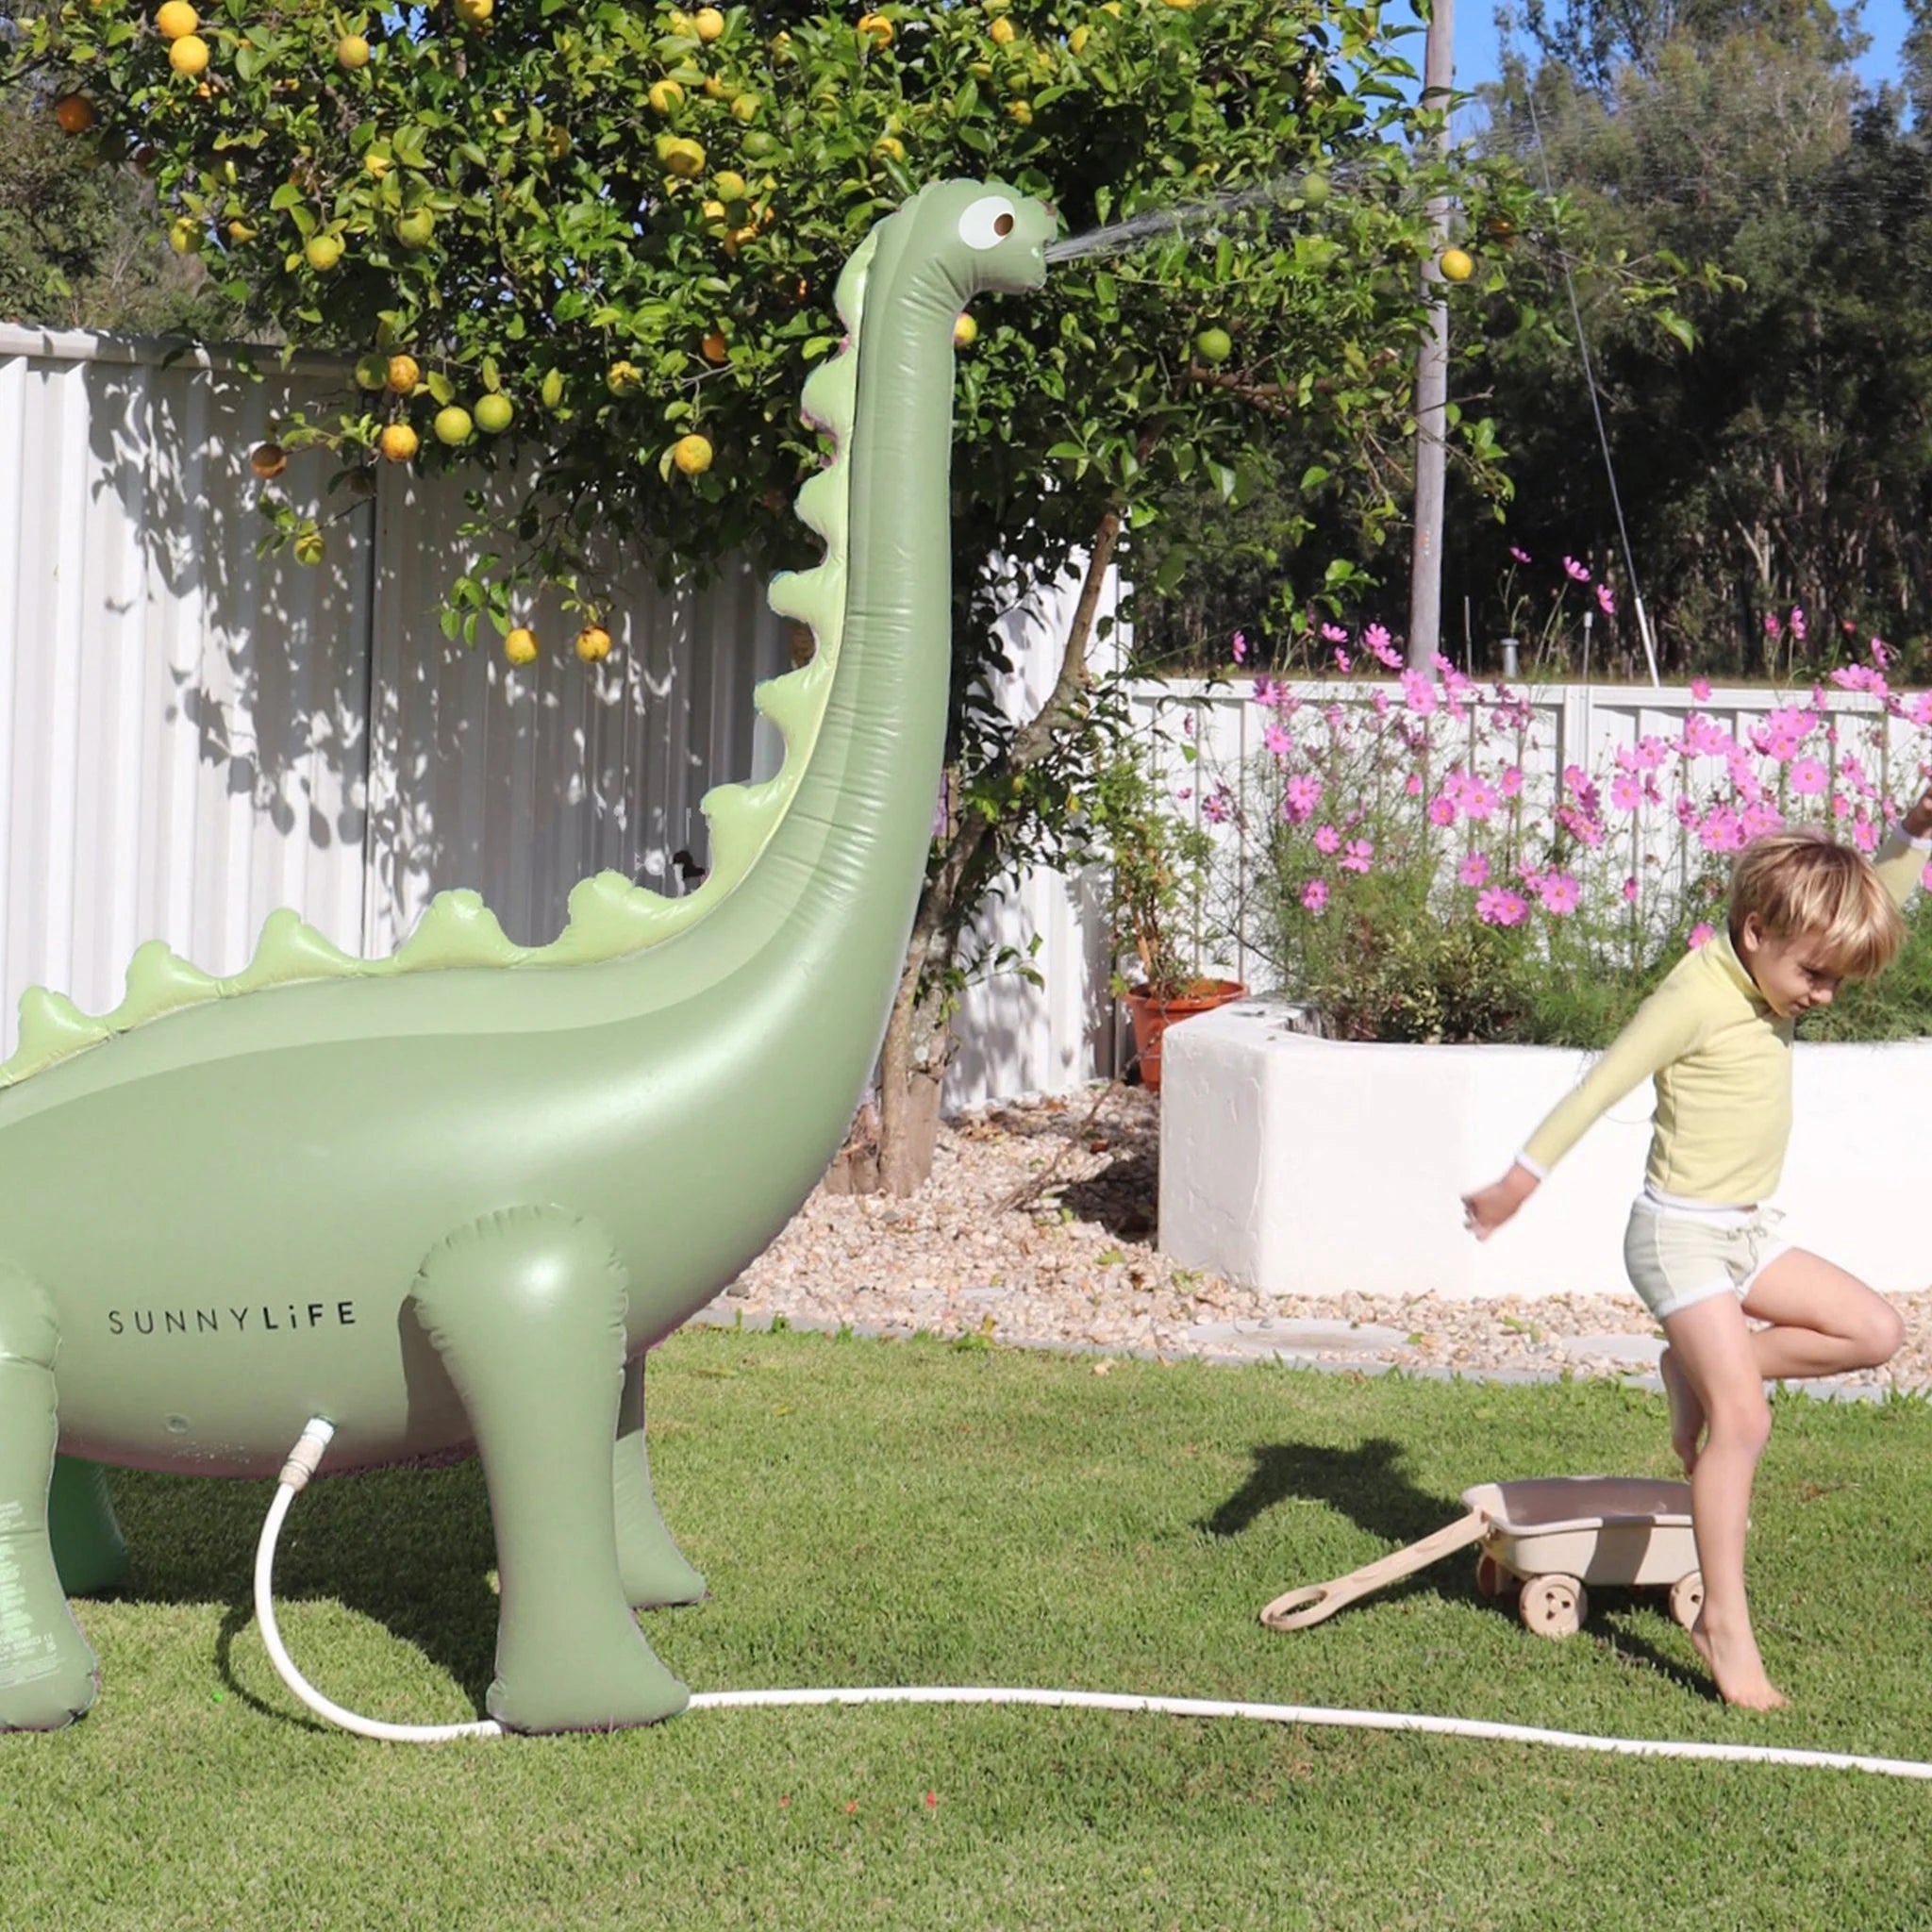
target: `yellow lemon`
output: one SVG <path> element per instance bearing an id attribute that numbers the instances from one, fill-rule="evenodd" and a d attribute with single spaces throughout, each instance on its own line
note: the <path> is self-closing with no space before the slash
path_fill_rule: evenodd
<path id="1" fill-rule="evenodd" d="M 1458 283 L 1467 281 L 1474 273 L 1474 263 L 1473 258 L 1461 248 L 1453 247 L 1443 250 L 1439 259 L 1439 269 L 1445 279 Z"/>
<path id="2" fill-rule="evenodd" d="M 155 25 L 162 36 L 172 41 L 195 33 L 199 24 L 199 16 L 188 0 L 165 0 L 155 14 Z"/>
<path id="3" fill-rule="evenodd" d="M 368 40 L 361 35 L 350 34 L 343 36 L 336 44 L 335 55 L 338 64 L 345 70 L 355 71 L 366 67 L 371 58 L 371 48 Z"/>
<path id="4" fill-rule="evenodd" d="M 488 434 L 499 434 L 508 428 L 514 416 L 513 406 L 508 398 L 497 392 L 489 392 L 478 399 L 473 411 L 476 426 Z"/>
<path id="5" fill-rule="evenodd" d="M 309 238 L 304 248 L 305 258 L 311 268 L 324 273 L 333 269 L 341 261 L 344 245 L 340 236 L 324 233 Z"/>
<path id="6" fill-rule="evenodd" d="M 608 631 L 600 625 L 589 625 L 579 631 L 575 640 L 575 651 L 579 659 L 587 663 L 600 662 L 609 655 L 612 641 Z"/>
<path id="7" fill-rule="evenodd" d="M 862 15 L 858 23 L 857 31 L 860 38 L 869 42 L 873 47 L 881 49 L 891 44 L 894 37 L 894 29 L 891 22 L 875 11 Z"/>
<path id="8" fill-rule="evenodd" d="M 956 321 L 953 332 L 953 339 L 957 347 L 969 348 L 977 338 L 978 325 L 972 314 L 962 313 Z"/>
<path id="9" fill-rule="evenodd" d="M 702 434 L 691 433 L 679 439 L 673 448 L 673 461 L 679 471 L 689 476 L 695 476 L 709 468 L 713 458 L 713 445 Z"/>
<path id="10" fill-rule="evenodd" d="M 534 632 L 527 627 L 520 626 L 510 629 L 505 640 L 505 654 L 510 663 L 517 666 L 525 666 L 534 661 L 538 655 L 538 641 Z"/>
<path id="11" fill-rule="evenodd" d="M 420 441 L 415 430 L 408 424 L 397 423 L 386 426 L 379 435 L 378 445 L 381 456 L 391 463 L 406 463 L 415 456 L 420 445 Z"/>
<path id="12" fill-rule="evenodd" d="M 722 12 L 714 7 L 703 7 L 691 18 L 691 24 L 699 39 L 707 42 L 716 41 L 725 30 L 725 21 Z"/>
<path id="13" fill-rule="evenodd" d="M 390 357 L 387 366 L 387 384 L 390 389 L 399 394 L 408 394 L 413 391 L 422 377 L 417 360 L 408 355 L 400 353 Z"/>
<path id="14" fill-rule="evenodd" d="M 200 75 L 209 64 L 210 50 L 206 41 L 197 35 L 190 33 L 173 41 L 169 50 L 169 63 L 175 71 L 188 76 Z"/>

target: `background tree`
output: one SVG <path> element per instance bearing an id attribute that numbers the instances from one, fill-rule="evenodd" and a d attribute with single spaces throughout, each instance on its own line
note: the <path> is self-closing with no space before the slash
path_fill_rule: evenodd
<path id="1" fill-rule="evenodd" d="M 327 460 L 352 482 L 389 459 L 493 475 L 508 514 L 477 522 L 479 555 L 454 567 L 446 627 L 462 638 L 509 630 L 531 583 L 560 583 L 593 623 L 615 544 L 646 550 L 666 575 L 746 551 L 769 566 L 806 560 L 789 498 L 823 453 L 796 412 L 801 381 L 841 334 L 828 307 L 836 271 L 868 227 L 926 177 L 992 174 L 1054 202 L 1071 231 L 1141 223 L 1139 247 L 1061 264 L 1041 297 L 988 307 L 961 353 L 955 470 L 959 591 L 951 828 L 937 843 L 882 1074 L 886 1182 L 905 1188 L 924 1171 L 960 981 L 975 968 L 971 915 L 1012 868 L 1078 842 L 1077 789 L 1108 726 L 1086 669 L 1095 595 L 1108 562 L 1158 531 L 1165 503 L 1233 508 L 1269 481 L 1281 423 L 1325 458 L 1332 491 L 1374 527 L 1398 510 L 1427 195 L 1441 187 L 1524 237 L 1523 258 L 1578 243 L 1507 162 L 1412 163 L 1415 124 L 1379 8 L 1320 0 L 985 0 L 982 6 L 889 4 L 858 19 L 821 8 L 584 7 L 466 0 L 376 18 L 226 1 L 205 21 L 103 3 L 67 6 L 33 41 L 40 73 L 91 98 L 95 131 L 146 155 L 175 247 L 202 252 L 231 299 L 296 345 L 356 356 L 360 387 L 337 413 L 285 425 L 279 441 L 298 458 L 270 508 L 283 536 L 320 555 Z M 992 698 L 1000 660 L 988 609 L 1072 570 L 1087 584 L 1045 706 L 1013 722 Z M 1474 415 L 1463 429 L 1470 463 L 1494 488 L 1494 438 Z M 1507 301 L 1507 264 L 1496 265 L 1491 300 Z"/>

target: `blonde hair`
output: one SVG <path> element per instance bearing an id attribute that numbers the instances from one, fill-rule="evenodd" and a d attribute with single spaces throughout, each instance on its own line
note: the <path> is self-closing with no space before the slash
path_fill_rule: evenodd
<path id="1" fill-rule="evenodd" d="M 1727 923 L 1734 948 L 1739 945 L 1745 920 L 1755 914 L 1767 936 L 1781 941 L 1802 936 L 1816 941 L 1819 968 L 1848 981 L 1869 978 L 1890 964 L 1904 944 L 1905 929 L 1902 915 L 1867 858 L 1817 826 L 1787 828 L 1755 840 L 1740 852 L 1734 868 Z"/>

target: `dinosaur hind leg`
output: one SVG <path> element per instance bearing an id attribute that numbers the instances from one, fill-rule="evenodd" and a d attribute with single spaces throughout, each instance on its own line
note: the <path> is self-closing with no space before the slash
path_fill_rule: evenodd
<path id="1" fill-rule="evenodd" d="M 496 1540 L 501 1596 L 495 1677 L 487 1701 L 491 1715 L 513 1731 L 606 1729 L 654 1722 L 682 1710 L 690 1692 L 662 1665 L 644 1640 L 626 1599 L 618 1557 L 612 1456 L 625 1373 L 626 1279 L 607 1234 L 554 1209 L 526 1208 L 494 1214 L 447 1239 L 427 1257 L 414 1286 L 415 1306 L 466 1407 L 485 1474 Z"/>
<path id="2" fill-rule="evenodd" d="M 613 1458 L 613 1477 L 619 1564 L 627 1602 L 637 1608 L 662 1607 L 701 1602 L 707 1593 L 704 1578 L 678 1551 L 655 1503 L 649 1472 L 644 1412 L 644 1361 L 641 1356 L 626 1363 Z"/>
<path id="3" fill-rule="evenodd" d="M 56 1385 L 52 1370 L 59 1333 L 51 1304 L 35 1283 L 13 1268 L 0 1267 L 0 1730 L 52 1729 L 69 1724 L 92 1706 L 98 1689 L 97 1661 L 69 1607 L 54 1560 L 47 1522 L 58 1438 Z"/>
<path id="4" fill-rule="evenodd" d="M 113 1509 L 105 1470 L 99 1465 L 61 1455 L 55 1459 L 48 1505 L 49 1529 L 55 1562 L 63 1591 L 70 1596 L 96 1595 L 125 1583 L 129 1568 L 127 1552 Z"/>

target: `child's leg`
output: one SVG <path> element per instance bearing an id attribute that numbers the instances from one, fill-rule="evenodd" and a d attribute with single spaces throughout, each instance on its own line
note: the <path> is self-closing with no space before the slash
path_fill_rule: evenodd
<path id="1" fill-rule="evenodd" d="M 1766 1674 L 1750 1624 L 1743 1563 L 1748 1511 L 1756 1467 L 1769 1437 L 1770 1418 L 1759 1364 L 1738 1301 L 1726 1293 L 1707 1297 L 1662 1320 L 1677 1368 L 1687 1379 L 1703 1412 L 1707 1435 L 1690 1475 L 1692 1522 L 1705 1593 L 1704 1607 L 1690 1635 L 1726 1702 L 1761 1709 L 1786 1703 Z"/>
<path id="2" fill-rule="evenodd" d="M 1751 1335 L 1761 1378 L 1771 1381 L 1825 1375 L 1883 1364 L 1902 1346 L 1906 1333 L 1899 1314 L 1888 1302 L 1849 1274 L 1806 1250 L 1790 1249 L 1774 1258 L 1749 1284 L 1742 1310 L 1754 1319 L 1774 1324 Z"/>

